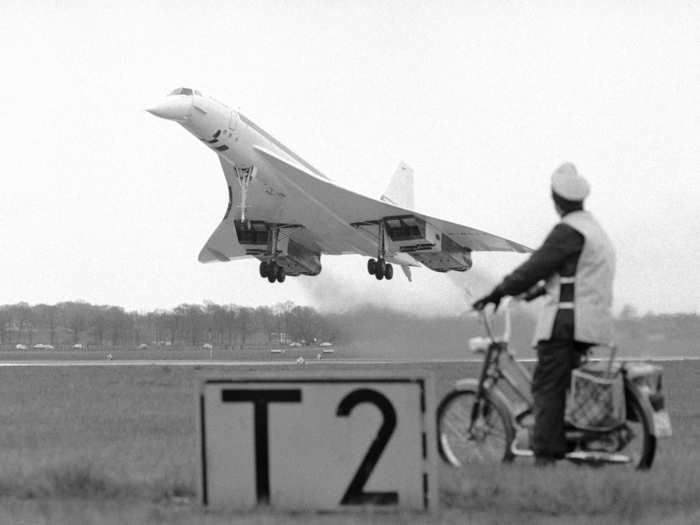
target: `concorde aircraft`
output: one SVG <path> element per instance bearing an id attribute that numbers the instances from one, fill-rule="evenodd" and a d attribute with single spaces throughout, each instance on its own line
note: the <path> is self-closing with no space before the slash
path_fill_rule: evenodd
<path id="1" fill-rule="evenodd" d="M 377 279 L 393 279 L 393 264 L 400 266 L 410 281 L 410 267 L 423 265 L 437 272 L 466 271 L 472 267 L 471 251 L 502 251 L 529 252 L 529 248 L 501 237 L 413 211 L 413 171 L 401 162 L 381 200 L 369 198 L 338 186 L 310 164 L 243 114 L 191 88 L 177 88 L 159 103 L 146 110 L 154 115 L 179 123 L 218 156 L 227 182 L 229 201 L 224 217 L 199 254 L 199 262 L 226 261 L 255 257 L 260 261 L 258 274 L 270 282 L 284 282 L 286 276 L 317 275 L 321 272 L 321 254 L 359 254 L 369 257 L 366 270 Z"/>

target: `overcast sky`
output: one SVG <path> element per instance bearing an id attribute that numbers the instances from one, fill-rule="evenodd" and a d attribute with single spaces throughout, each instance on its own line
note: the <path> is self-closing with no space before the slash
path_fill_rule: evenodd
<path id="1" fill-rule="evenodd" d="M 422 268 L 411 285 L 398 273 L 392 282 L 378 282 L 366 273 L 364 258 L 325 257 L 323 275 L 272 285 L 257 276 L 257 261 L 201 265 L 196 257 L 228 205 L 226 187 L 216 156 L 177 124 L 156 118 L 143 111 L 177 86 L 194 87 L 242 111 L 338 183 L 368 196 L 380 196 L 400 159 L 416 169 L 416 209 L 537 247 L 556 220 L 549 198 L 549 175 L 563 160 L 573 161 L 593 186 L 588 205 L 607 229 L 618 251 L 616 307 L 630 302 L 642 312 L 700 311 L 700 218 L 700 2 L 648 2 L 539 2 L 455 1 L 99 2 L 3 0 L 0 21 L 0 140 L 2 179 L 0 194 L 0 303 L 80 300 L 144 310 L 203 300 L 256 306 L 286 300 L 326 307 L 360 299 L 443 313 L 463 311 L 465 282 L 478 294 L 522 260 L 522 256 L 476 254 L 473 276 L 454 279 Z"/>

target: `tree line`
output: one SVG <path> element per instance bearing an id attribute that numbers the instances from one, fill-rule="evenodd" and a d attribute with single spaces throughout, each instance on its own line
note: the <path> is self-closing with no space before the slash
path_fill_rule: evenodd
<path id="1" fill-rule="evenodd" d="M 208 301 L 203 304 L 182 304 L 170 310 L 161 309 L 148 312 L 127 311 L 122 307 L 74 301 L 50 305 L 46 304 L 30 305 L 24 302 L 10 305 L 0 305 L 0 346 L 6 349 L 21 345 L 49 344 L 57 348 L 78 345 L 86 348 L 135 347 L 146 344 L 175 348 L 200 347 L 205 344 L 232 349 L 258 345 L 310 344 L 323 342 L 344 343 L 393 337 L 405 345 L 421 340 L 458 346 L 471 335 L 482 335 L 478 320 L 463 316 L 424 319 L 412 314 L 368 306 L 344 313 L 321 313 L 311 307 L 297 305 L 290 301 L 270 306 L 247 307 L 233 304 L 219 305 Z M 661 314 L 646 313 L 640 316 L 632 306 L 624 306 L 616 320 L 617 339 L 655 338 L 674 339 L 700 339 L 700 315 L 693 313 Z M 534 315 L 516 309 L 513 316 L 514 328 L 513 333 L 523 347 L 528 346 L 534 324 Z"/>
<path id="2" fill-rule="evenodd" d="M 54 305 L 40 304 L 32 306 L 26 303 L 0 306 L 0 346 L 47 344 L 58 347 L 79 345 L 85 347 L 136 347 L 144 344 L 170 347 L 199 346 L 208 343 L 217 347 L 234 348 L 254 344 L 287 344 L 294 341 L 309 344 L 316 342 L 336 340 L 338 334 L 331 319 L 320 315 L 315 309 L 287 302 L 269 306 L 249 307 L 234 305 L 220 305 L 209 302 L 202 304 L 182 304 L 172 309 L 143 312 L 127 311 L 120 306 L 96 305 L 84 302 L 62 302 Z"/>

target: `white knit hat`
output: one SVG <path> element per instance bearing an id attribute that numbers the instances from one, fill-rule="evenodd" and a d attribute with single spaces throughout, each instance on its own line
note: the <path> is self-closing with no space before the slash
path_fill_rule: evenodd
<path id="1" fill-rule="evenodd" d="M 571 163 L 564 163 L 552 174 L 551 181 L 551 188 L 553 192 L 567 200 L 576 201 L 582 201 L 590 194 L 590 186 L 586 179 L 579 175 L 575 166 Z"/>

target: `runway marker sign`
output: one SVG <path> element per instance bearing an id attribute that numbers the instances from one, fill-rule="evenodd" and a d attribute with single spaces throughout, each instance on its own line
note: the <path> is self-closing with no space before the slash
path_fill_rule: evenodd
<path id="1" fill-rule="evenodd" d="M 381 510 L 433 510 L 437 505 L 436 450 L 434 443 L 434 414 L 433 380 L 431 374 L 383 374 L 355 372 L 323 377 L 302 372 L 236 374 L 236 379 L 208 379 L 202 382 L 199 398 L 201 461 L 201 500 L 204 505 L 241 509 L 264 505 L 282 509 L 343 511 L 369 507 Z"/>

